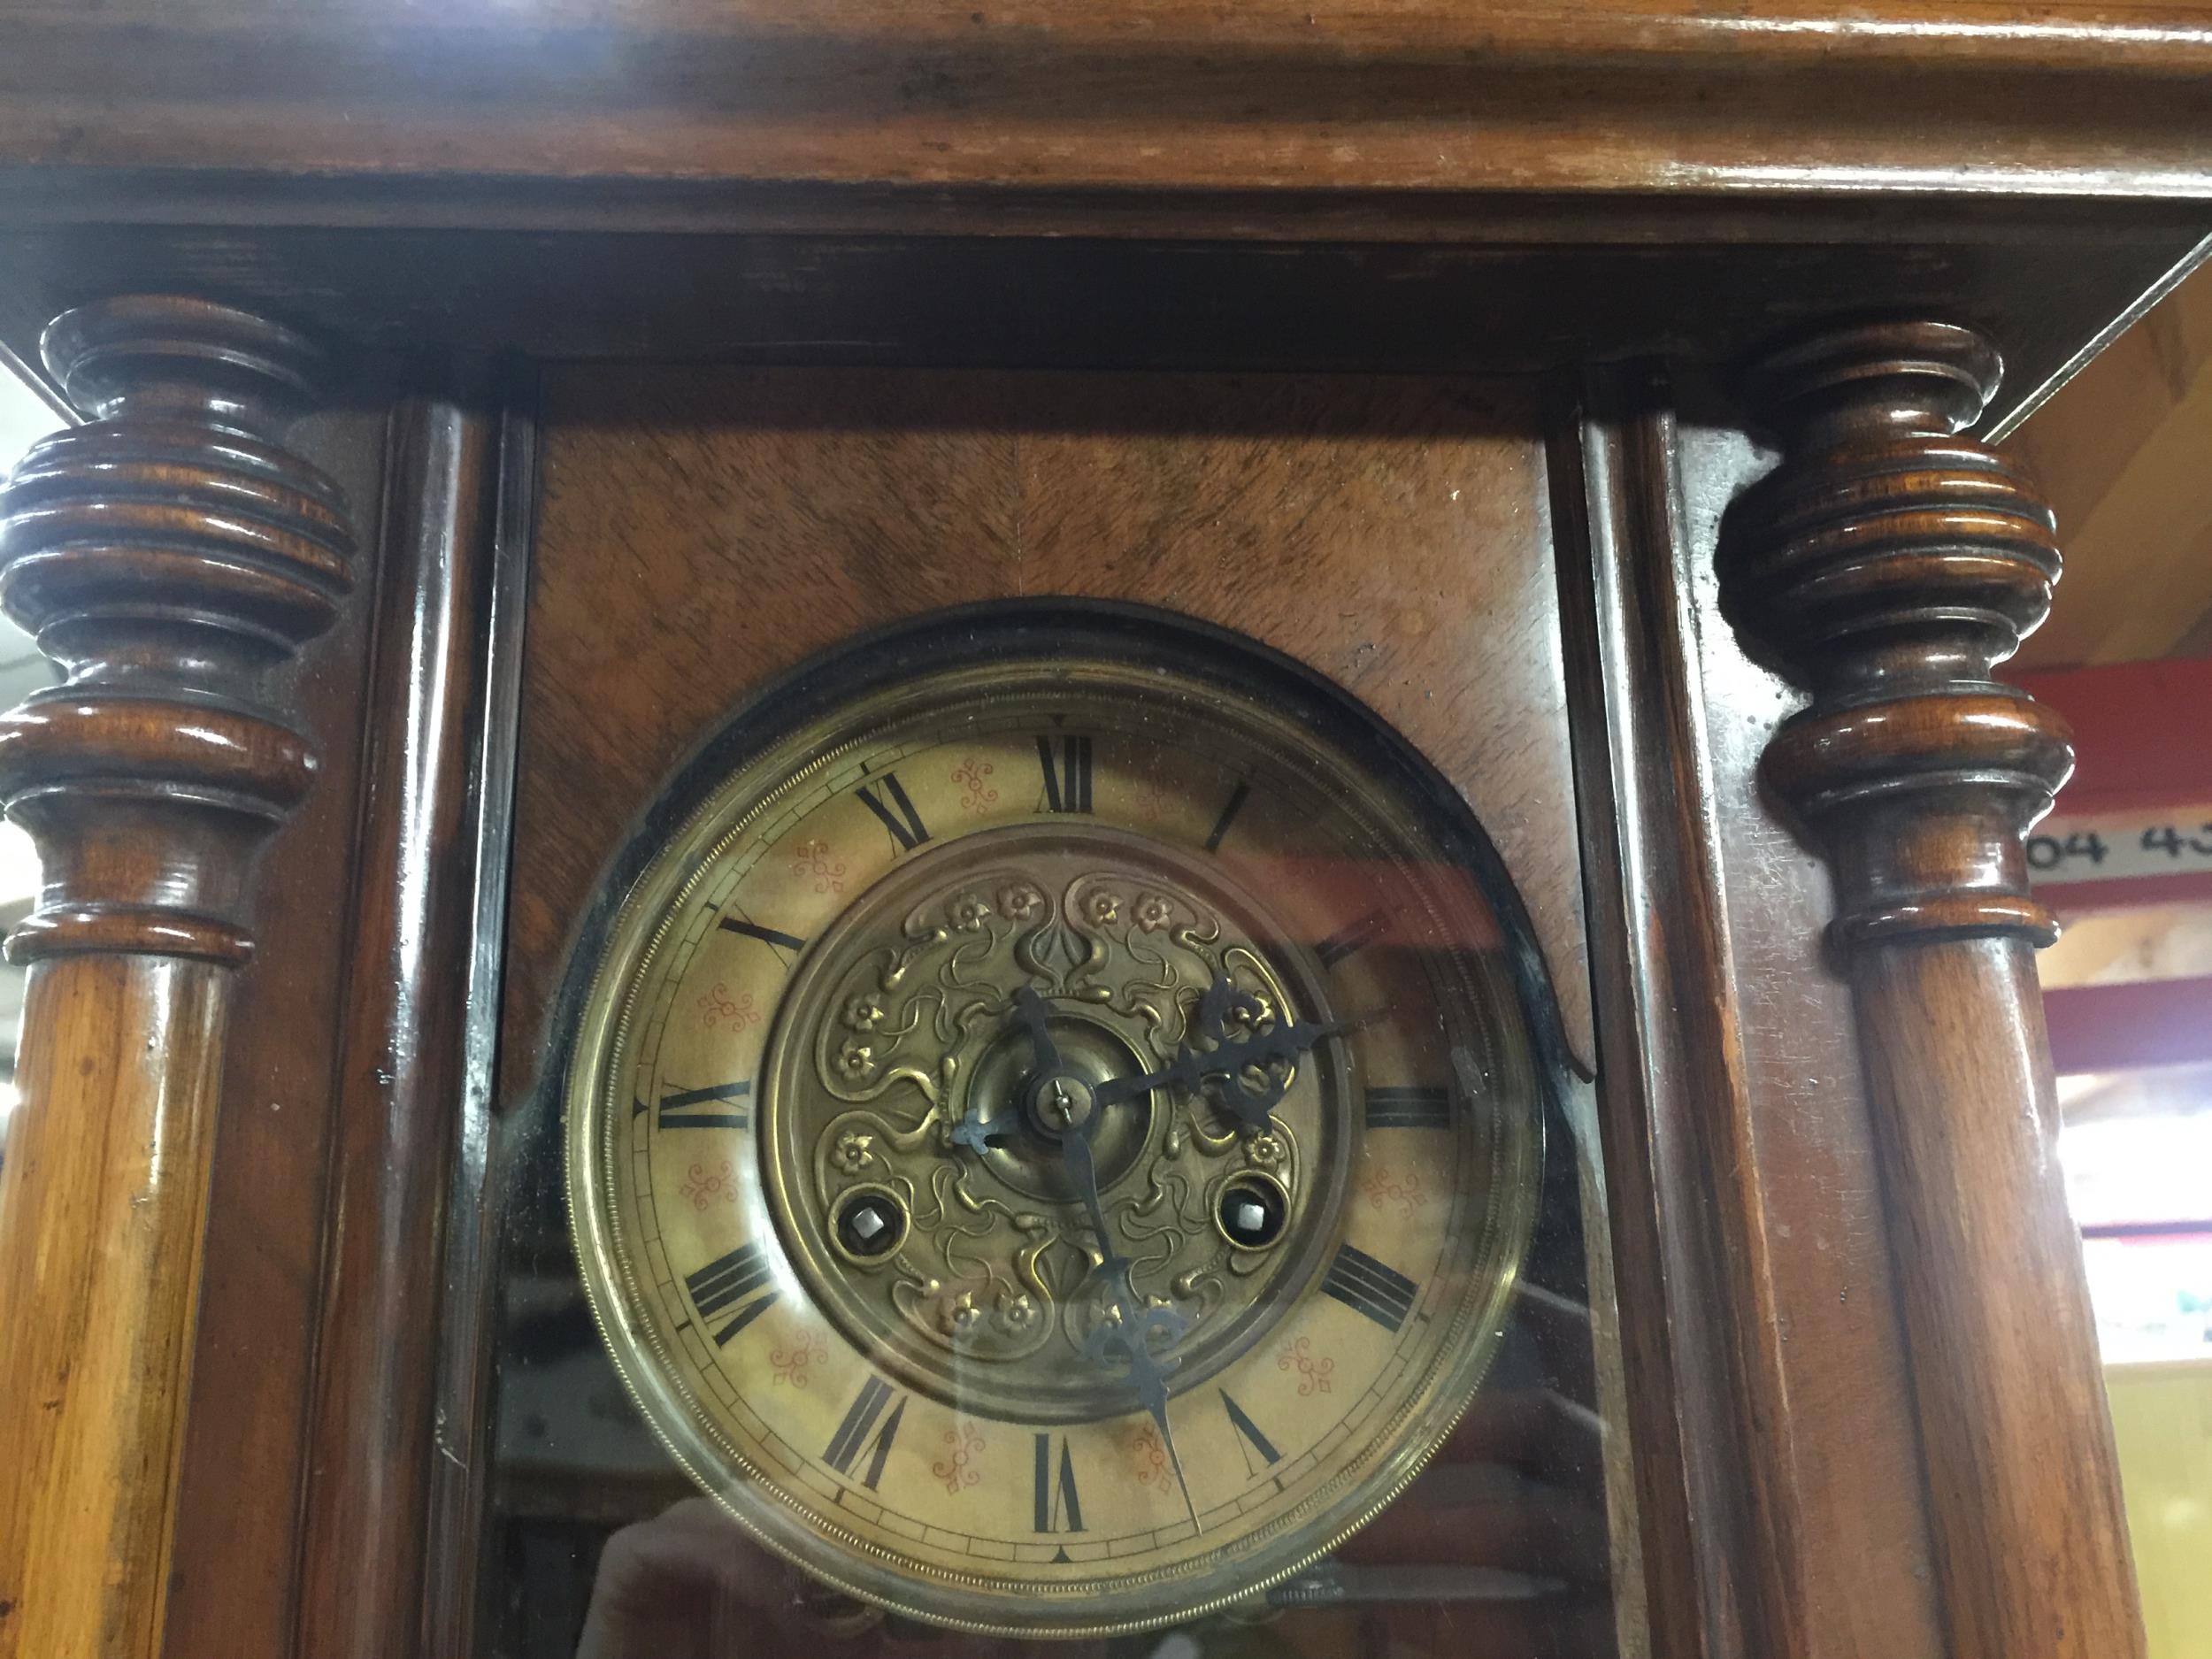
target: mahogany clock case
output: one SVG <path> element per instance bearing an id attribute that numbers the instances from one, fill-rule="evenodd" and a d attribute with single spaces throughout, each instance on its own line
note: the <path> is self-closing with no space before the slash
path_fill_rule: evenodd
<path id="1" fill-rule="evenodd" d="M 1551 1319 L 1531 1377 L 1577 1378 L 1620 1457 L 1502 1452 L 1603 1484 L 1605 1629 L 1649 1627 L 1654 1650 L 1722 1655 L 2009 1651 L 2006 1607 L 2122 1608 L 2103 1520 L 2067 1523 L 2061 1577 L 2008 1582 L 2017 1544 L 2087 1510 L 2043 1501 L 2064 1448 L 2008 1417 L 2006 1442 L 1924 1410 L 1954 1380 L 1975 1399 L 1993 1362 L 2055 1378 L 2080 1348 L 2019 1313 L 2079 1297 L 2055 1244 L 2026 1268 L 1974 1256 L 1973 1237 L 2066 1241 L 2062 1213 L 1901 1251 L 1897 1215 L 1939 1223 L 1894 1139 L 1916 1122 L 1958 1133 L 1978 1192 L 2039 1193 L 2005 1102 L 2037 1090 L 2025 945 L 2011 935 L 1924 951 L 1863 981 L 1888 1013 L 1864 1050 L 1825 930 L 1838 908 L 1814 841 L 1775 800 L 1759 757 L 1803 696 L 1738 638 L 1773 620 L 1718 602 L 1730 504 L 1774 465 L 1740 381 L 1714 395 L 1694 368 L 1871 300 L 1982 326 L 2014 355 L 2002 420 L 2190 254 L 2194 213 L 2090 204 L 1935 213 L 1711 204 L 1632 220 L 1648 242 L 1528 242 L 1527 224 L 1484 221 L 1491 245 L 1431 248 L 859 237 L 430 235 L 47 225 L 10 241 L 4 339 L 27 352 L 39 319 L 84 298 L 85 272 L 264 307 L 359 350 L 334 375 L 346 391 L 285 439 L 344 489 L 361 551 L 355 599 L 270 695 L 320 749 L 316 785 L 259 868 L 264 927 L 229 1022 L 162 1618 L 165 1652 L 459 1653 L 508 1617 L 522 1483 L 495 1479 L 532 1341 L 591 1361 L 526 1152 L 553 1049 L 557 989 L 618 849 L 694 745 L 796 666 L 872 629 L 961 605 L 1052 594 L 1148 606 L 1233 630 L 1342 688 L 1417 749 L 1481 824 L 1524 906 L 1573 1071 L 1551 1140 L 1606 1156 L 1546 1165 L 1596 1181 L 1545 1199 L 1566 1257 L 1520 1316 Z M 1907 446 L 1969 455 L 1994 363 L 1954 329 L 1885 325 L 1846 332 L 1844 351 L 1939 396 Z M 527 1543 L 539 1579 L 580 1589 L 611 1513 Z M 1928 994 L 1970 1015 L 1901 1047 L 1920 964 L 1974 980 Z M 1129 279 L 1091 309 L 1025 277 L 1079 268 Z M 503 379 L 456 367 L 478 336 L 535 359 Z M 2033 626 L 2055 564 L 2037 550 L 2006 627 Z M 1901 557 L 1889 597 L 1917 626 L 1924 567 Z M 1800 478 L 1849 472 L 1813 437 L 1760 429 L 1807 452 Z M 1671 373 L 1588 365 L 1645 349 L 1679 359 Z M 2068 1622 L 2091 1653 L 2125 1651 L 2117 1626 Z M 435 304 L 420 297 L 426 267 L 463 276 Z M 1459 1613 L 1402 1611 L 1443 1642 Z M 1955 1639 L 1970 1601 L 1987 1640 Z M 2003 875 L 2001 835 L 1973 866 Z"/>

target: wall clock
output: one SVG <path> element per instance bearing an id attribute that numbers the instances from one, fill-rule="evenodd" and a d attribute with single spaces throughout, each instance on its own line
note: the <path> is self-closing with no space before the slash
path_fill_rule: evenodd
<path id="1" fill-rule="evenodd" d="M 1248 1599 L 1338 1543 L 1400 1492 L 1449 1433 L 1494 1354 L 1533 1218 L 1548 1074 L 1540 983 L 1511 895 L 1477 826 L 1407 746 L 1320 682 L 1231 635 L 1131 609 L 1044 607 L 968 612 L 877 636 L 815 664 L 709 748 L 647 821 L 608 922 L 587 941 L 565 1094 L 570 1199 L 579 1259 L 603 1339 L 644 1417 L 691 1478 L 764 1541 L 836 1586 L 923 1619 L 983 1631 L 1092 1634 L 1162 1623 Z"/>

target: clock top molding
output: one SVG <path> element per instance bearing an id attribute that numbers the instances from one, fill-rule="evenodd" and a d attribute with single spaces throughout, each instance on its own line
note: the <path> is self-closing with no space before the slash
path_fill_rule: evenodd
<path id="1" fill-rule="evenodd" d="M 966 190 L 1392 193 L 1856 195 L 1880 188 L 2016 195 L 2202 197 L 2212 193 L 2200 143 L 2212 64 L 2212 7 L 2172 4 L 2008 6 L 1882 0 L 1850 11 L 1800 4 L 1709 9 L 1668 0 L 1531 0 L 1508 8 L 1429 0 L 1327 5 L 1306 0 L 928 0 L 895 6 L 844 0 L 574 0 L 462 9 L 373 0 L 289 7 L 264 0 L 132 1 L 99 7 L 9 4 L 0 150 L 9 163 L 73 174 L 140 169 L 424 187 L 493 177 L 505 203 L 517 182 L 592 187 L 599 212 L 636 213 L 652 186 L 808 185 L 936 195 Z M 856 201 L 835 210 L 850 225 L 895 209 Z M 1262 211 L 1241 228 L 1280 234 L 1289 220 Z M 104 119 L 128 94 L 132 119 Z"/>
<path id="2" fill-rule="evenodd" d="M 1 342 L 28 365 L 44 318 L 79 301 L 87 268 L 135 291 L 195 291 L 265 311 L 371 352 L 486 349 L 537 357 L 672 356 L 1055 366 L 1532 370 L 1633 355 L 1730 359 L 1795 321 L 1870 306 L 1955 317 L 1988 334 L 2008 358 L 2007 395 L 1984 425 L 2003 429 L 2193 261 L 2212 217 L 2212 6 L 1868 4 L 1842 18 L 1809 4 L 1710 10 L 1671 4 L 1195 4 L 1177 0 L 862 4 L 848 0 L 588 0 L 455 9 L 356 0 L 298 8 L 255 0 L 0 6 Z M 1086 291 L 1079 327 L 1064 319 L 1070 283 Z"/>

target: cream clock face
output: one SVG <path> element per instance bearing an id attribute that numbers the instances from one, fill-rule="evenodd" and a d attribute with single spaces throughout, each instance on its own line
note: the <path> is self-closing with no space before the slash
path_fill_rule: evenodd
<path id="1" fill-rule="evenodd" d="M 1359 1526 L 1411 1479 L 1468 1402 L 1493 1346 L 1532 1220 L 1543 1079 L 1477 843 L 1398 743 L 1294 673 L 1211 633 L 1081 613 L 1057 628 L 1034 616 L 905 636 L 897 660 L 708 781 L 697 810 L 650 847 L 597 949 L 566 1075 L 570 1190 L 579 1255 L 603 1337 L 645 1416 L 695 1481 L 771 1546 L 834 1585 L 923 1618 L 977 1630 L 1075 1634 L 1154 1625 L 1258 1594 Z"/>

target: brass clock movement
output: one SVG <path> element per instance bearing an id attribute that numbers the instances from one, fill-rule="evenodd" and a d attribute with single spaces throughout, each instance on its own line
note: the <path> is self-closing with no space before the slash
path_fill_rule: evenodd
<path id="1" fill-rule="evenodd" d="M 711 750 L 694 770 L 695 810 L 666 811 L 601 943 L 576 1035 L 566 1093 L 572 1215 L 586 1281 L 607 1344 L 645 1416 L 692 1478 L 768 1544 L 837 1586 L 920 1617 L 977 1630 L 1090 1634 L 1160 1623 L 1255 1595 L 1360 1527 L 1415 1476 L 1463 1412 L 1492 1352 L 1531 1225 L 1545 1077 L 1479 835 L 1401 743 L 1290 668 L 1225 636 L 1131 613 L 1016 614 L 951 622 L 856 648 L 799 697 L 811 710 L 736 762 Z"/>

